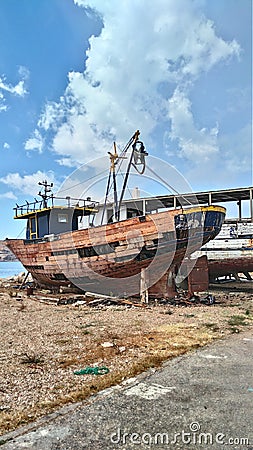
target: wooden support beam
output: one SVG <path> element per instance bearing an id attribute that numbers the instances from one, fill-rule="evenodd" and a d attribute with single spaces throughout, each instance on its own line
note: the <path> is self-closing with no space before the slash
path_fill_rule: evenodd
<path id="1" fill-rule="evenodd" d="M 27 272 L 27 273 L 21 285 L 20 285 L 18 290 L 21 290 L 25 284 L 27 280 L 30 273 L 31 272 Z"/>
<path id="2" fill-rule="evenodd" d="M 145 270 L 147 269 L 141 269 L 140 286 L 141 303 L 148 303 L 148 272 Z"/>
<path id="3" fill-rule="evenodd" d="M 175 267 L 173 266 L 154 284 L 149 288 L 149 297 L 156 298 L 174 298 L 177 293 L 175 283 Z"/>

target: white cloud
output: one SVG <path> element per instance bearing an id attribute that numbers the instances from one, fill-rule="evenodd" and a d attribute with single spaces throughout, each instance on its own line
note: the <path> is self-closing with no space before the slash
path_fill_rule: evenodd
<path id="1" fill-rule="evenodd" d="M 215 158 L 211 158 L 206 165 L 200 159 L 199 163 L 187 170 L 186 176 L 195 188 L 200 189 L 200 184 L 202 189 L 216 189 L 227 188 L 228 186 L 239 187 L 252 186 L 253 179 L 252 176 L 253 172 L 252 145 L 252 128 L 251 124 L 236 131 L 230 135 L 217 136 L 219 148 L 219 152 L 217 160 Z"/>
<path id="2" fill-rule="evenodd" d="M 61 97 L 60 98 L 58 103 L 54 102 L 48 102 L 45 106 L 44 111 L 40 118 L 38 122 L 38 126 L 47 131 L 51 128 L 55 131 L 57 131 L 58 126 L 61 124 L 65 117 L 68 112 L 70 115 L 71 109 L 70 107 L 67 103 L 67 97 L 66 95 Z"/>
<path id="3" fill-rule="evenodd" d="M 71 158 L 70 158 L 64 157 L 66 158 L 63 158 L 56 160 L 57 163 L 62 166 L 69 167 L 74 167 L 76 166 L 75 162 L 72 161 Z"/>
<path id="4" fill-rule="evenodd" d="M 24 66 L 19 66 L 18 71 L 19 74 L 21 78 L 25 81 L 27 81 L 28 80 L 30 76 L 30 72 L 28 68 Z"/>
<path id="5" fill-rule="evenodd" d="M 98 136 L 94 130 L 87 123 L 85 116 L 74 114 L 69 118 L 68 123 L 63 124 L 59 129 L 53 141 L 53 145 L 55 152 L 61 155 L 71 155 L 72 161 L 78 161 L 84 163 L 94 159 L 107 152 L 108 148 L 108 141 L 102 137 Z"/>
<path id="6" fill-rule="evenodd" d="M 222 137 L 220 143 L 222 155 L 226 162 L 226 168 L 229 174 L 234 174 L 242 173 L 246 174 L 251 167 L 251 180 L 245 181 L 246 185 L 253 182 L 253 169 L 252 162 L 253 164 L 252 141 L 252 124 L 249 124 L 238 131 L 234 132 L 231 140 L 231 137 L 226 135 Z"/>
<path id="7" fill-rule="evenodd" d="M 53 182 L 56 186 L 55 185 L 55 189 L 57 189 L 57 184 L 55 181 L 54 172 L 50 171 L 46 173 L 41 171 L 37 171 L 36 173 L 22 176 L 18 173 L 9 173 L 4 177 L 0 178 L 0 182 L 6 185 L 15 190 L 15 194 L 20 194 L 20 193 L 33 196 L 38 194 L 39 188 L 38 183 L 46 179 L 49 183 Z"/>
<path id="8" fill-rule="evenodd" d="M 19 81 L 15 86 L 11 85 L 12 84 L 7 84 L 4 77 L 0 78 L 0 89 L 3 91 L 5 91 L 15 95 L 23 97 L 27 92 L 24 86 L 24 80 Z"/>
<path id="9" fill-rule="evenodd" d="M 3 145 L 3 148 L 8 150 L 10 147 L 10 146 L 6 141 Z"/>
<path id="10" fill-rule="evenodd" d="M 2 111 L 6 111 L 7 109 L 7 105 L 5 103 L 5 99 L 3 94 L 0 90 L 0 112 Z"/>
<path id="11" fill-rule="evenodd" d="M 5 198 L 13 200 L 16 200 L 17 198 L 12 191 L 7 191 L 9 192 L 6 192 L 2 194 L 0 194 L 0 198 L 4 199 Z"/>
<path id="12" fill-rule="evenodd" d="M 232 42 L 228 43 L 216 35 L 213 22 L 203 17 L 201 20 L 198 16 L 193 22 L 192 26 L 187 30 L 187 38 L 184 43 L 182 53 L 185 61 L 182 67 L 182 71 L 183 75 L 189 75 L 198 76 L 201 72 L 210 70 L 213 66 L 221 61 L 231 57 L 231 56 L 235 55 L 239 57 L 240 53 L 240 46 L 234 39 Z"/>
<path id="13" fill-rule="evenodd" d="M 199 129 L 195 126 L 193 115 L 191 111 L 191 104 L 188 98 L 184 92 L 177 88 L 169 101 L 168 114 L 171 121 L 171 126 L 170 139 L 178 141 L 181 153 L 184 157 L 194 161 L 197 158 L 207 161 L 213 157 L 219 150 L 218 142 L 217 138 L 218 134 L 218 128 L 217 126 L 208 131 L 206 128 Z"/>
<path id="14" fill-rule="evenodd" d="M 29 151 L 34 150 L 38 150 L 39 153 L 42 153 L 43 147 L 43 139 L 38 129 L 37 129 L 33 132 L 33 136 L 26 141 L 25 144 L 24 148 Z"/>
<path id="15" fill-rule="evenodd" d="M 184 0 L 166 0 L 130 2 L 126 0 L 74 0 L 76 4 L 99 14 L 103 22 L 103 27 L 99 36 L 92 36 L 89 41 L 85 73 L 70 72 L 67 89 L 58 102 L 49 102 L 46 107 L 37 125 L 45 132 L 52 131 L 54 135 L 52 148 L 55 153 L 81 163 L 105 153 L 105 148 L 118 136 L 125 141 L 139 127 L 142 132 L 142 137 L 147 142 L 151 137 L 153 131 L 162 124 L 165 132 L 169 130 L 170 122 L 173 118 L 173 130 L 171 136 L 178 141 L 183 153 L 190 157 L 199 153 L 204 156 L 217 151 L 217 127 L 210 130 L 199 130 L 195 126 L 190 107 L 187 90 L 201 75 L 219 63 L 239 56 L 240 48 L 236 41 L 229 42 L 217 36 L 214 24 L 204 16 L 200 6 L 203 2 Z M 180 107 L 176 97 L 183 94 L 184 120 L 188 127 L 188 131 L 181 140 L 178 135 L 181 130 L 179 120 Z M 174 108 L 168 100 L 173 92 Z M 190 143 L 190 150 L 186 152 L 186 143 Z"/>
<path id="16" fill-rule="evenodd" d="M 25 85 L 29 77 L 29 71 L 26 67 L 22 66 L 20 66 L 18 70 L 19 75 L 22 79 L 15 85 L 8 83 L 5 76 L 0 76 L 0 113 L 1 111 L 5 111 L 9 108 L 6 104 L 6 93 L 20 97 L 23 97 L 28 93 L 26 89 Z"/>

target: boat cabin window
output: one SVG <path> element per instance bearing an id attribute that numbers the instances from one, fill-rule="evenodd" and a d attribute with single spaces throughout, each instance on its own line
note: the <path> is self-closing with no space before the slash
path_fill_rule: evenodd
<path id="1" fill-rule="evenodd" d="M 45 235 L 52 234 L 58 234 L 76 230 L 78 229 L 78 211 L 68 210 L 60 211 L 56 208 L 51 210 L 39 212 L 35 215 L 28 218 L 27 227 L 26 238 L 31 240 L 39 238 L 43 238 Z"/>
<path id="2" fill-rule="evenodd" d="M 34 233 L 36 233 L 36 223 L 35 218 L 36 217 L 30 219 L 30 227 L 32 235 Z"/>
<path id="3" fill-rule="evenodd" d="M 43 237 L 44 235 L 49 233 L 49 227 L 48 223 L 49 219 L 47 213 L 43 213 L 40 215 L 35 215 L 28 218 L 27 222 L 26 239 L 30 239 L 31 240 L 35 239 L 39 237 Z"/>
<path id="4" fill-rule="evenodd" d="M 58 214 L 58 223 L 68 223 L 68 215 L 66 214 Z"/>
<path id="5" fill-rule="evenodd" d="M 28 239 L 33 239 L 37 237 L 36 217 L 34 216 L 32 217 L 30 217 L 28 223 Z"/>
<path id="6" fill-rule="evenodd" d="M 140 210 L 133 208 L 127 208 L 127 219 L 140 216 L 140 215 L 144 215 L 143 214 Z"/>

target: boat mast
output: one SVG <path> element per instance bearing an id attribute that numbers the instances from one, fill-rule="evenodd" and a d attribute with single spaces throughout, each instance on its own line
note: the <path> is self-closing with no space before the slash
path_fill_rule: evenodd
<path id="1" fill-rule="evenodd" d="M 117 219 L 118 211 L 118 203 L 117 190 L 116 177 L 115 168 L 117 161 L 119 157 L 117 153 L 116 144 L 114 141 L 114 153 L 109 152 L 111 164 L 109 174 L 105 198 L 102 215 L 101 220 L 101 225 L 103 224 L 104 214 L 105 214 L 107 201 L 111 185 L 111 176 L 113 177 L 113 181 L 114 199 L 114 209 L 113 213 L 114 221 L 118 220 Z"/>
<path id="2" fill-rule="evenodd" d="M 108 152 L 108 153 L 110 156 L 111 166 L 110 170 L 112 174 L 113 180 L 114 201 L 114 209 L 113 213 L 114 217 L 114 221 L 117 221 L 118 219 L 118 205 L 117 186 L 116 181 L 115 166 L 119 157 L 118 156 L 116 147 L 116 143 L 114 141 L 114 153 Z"/>
<path id="3" fill-rule="evenodd" d="M 132 152 L 129 161 L 127 169 L 123 183 L 122 189 L 119 202 L 118 205 L 118 216 L 117 220 L 120 220 L 120 210 L 123 199 L 125 192 L 129 176 L 130 170 L 132 164 L 135 151 L 135 144 L 137 143 L 140 133 L 138 129 L 129 141 L 126 147 L 125 152 L 127 151 L 131 144 L 132 144 Z"/>
<path id="4" fill-rule="evenodd" d="M 105 198 L 102 215 L 101 222 L 101 226 L 103 223 L 104 215 L 106 210 L 106 206 L 111 185 L 111 175 L 113 179 L 112 182 L 114 193 L 114 204 L 113 208 L 114 212 L 114 221 L 120 221 L 120 210 L 123 199 L 127 185 L 131 167 L 132 164 L 141 175 L 144 171 L 145 167 L 145 163 L 144 158 L 148 154 L 145 150 L 143 143 L 139 139 L 140 132 L 137 130 L 127 143 L 124 148 L 119 157 L 117 153 L 116 144 L 114 141 L 114 153 L 109 152 L 111 164 L 109 174 Z M 132 150 L 123 182 L 122 188 L 120 196 L 120 200 L 118 200 L 117 188 L 116 181 L 116 174 L 115 167 L 119 160 L 126 158 L 126 153 L 132 144 Z M 141 164 L 143 165 L 143 169 L 140 173 L 135 165 Z M 137 149 L 137 145 L 141 144 L 140 150 Z M 136 158 L 135 164 L 133 161 L 135 156 Z"/>

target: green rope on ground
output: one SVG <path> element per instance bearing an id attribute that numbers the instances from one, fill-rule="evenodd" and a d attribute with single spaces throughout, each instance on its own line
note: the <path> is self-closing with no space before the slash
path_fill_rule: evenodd
<path id="1" fill-rule="evenodd" d="M 104 367 L 87 367 L 78 371 L 75 371 L 74 374 L 77 375 L 83 375 L 87 374 L 102 375 L 106 374 L 110 371 L 109 370 L 108 368 L 103 366 Z"/>

